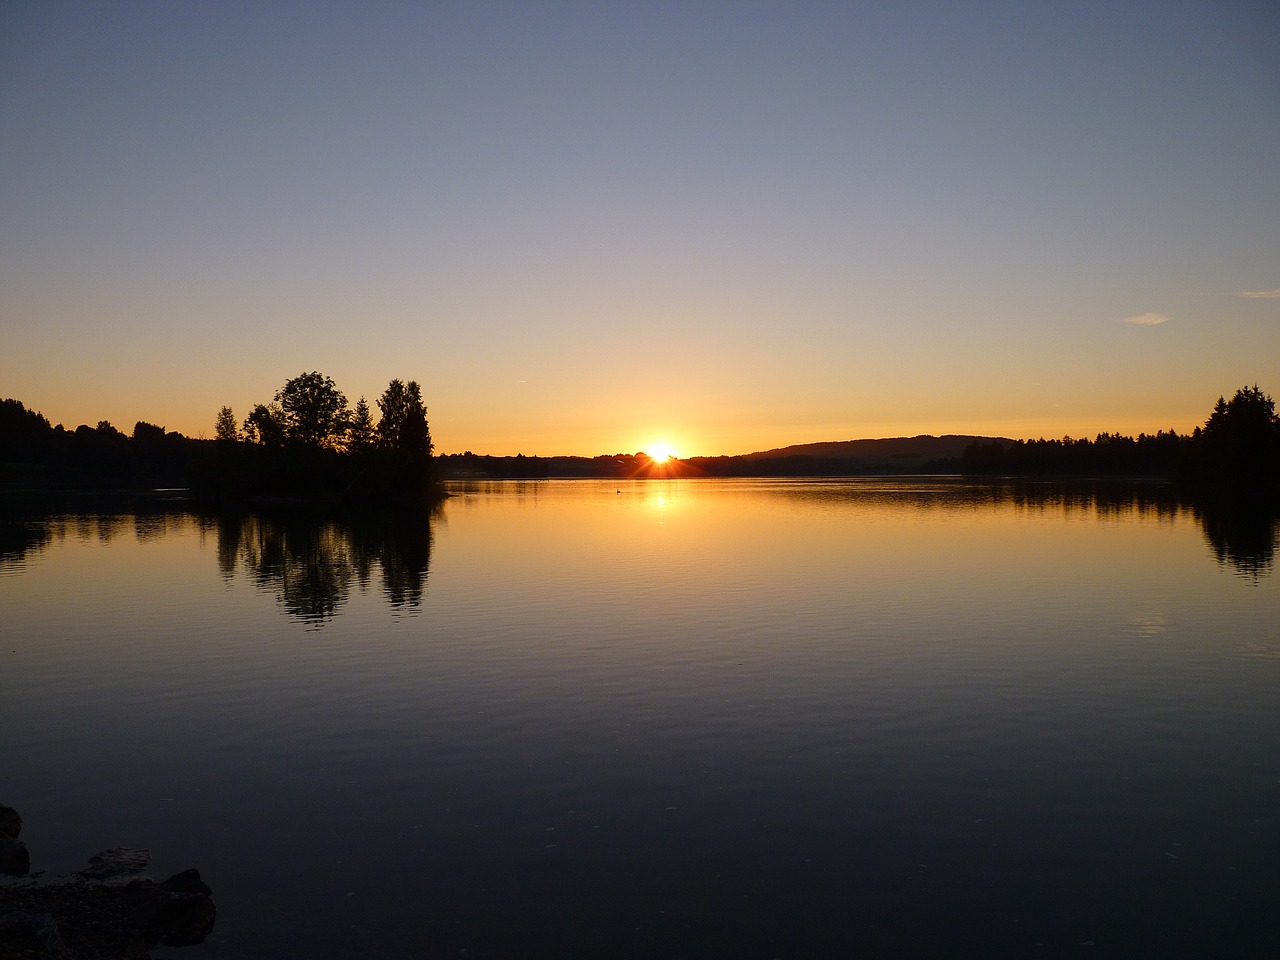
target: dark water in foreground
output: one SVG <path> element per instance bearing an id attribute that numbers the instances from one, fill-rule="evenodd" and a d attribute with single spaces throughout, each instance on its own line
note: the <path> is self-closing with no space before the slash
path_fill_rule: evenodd
<path id="1" fill-rule="evenodd" d="M 152 847 L 155 876 L 197 865 L 214 890 L 220 917 L 206 944 L 171 953 L 192 960 L 281 957 L 986 957 L 1277 956 L 1280 944 L 1274 904 L 1280 873 L 1280 589 L 1272 569 L 1276 529 L 1203 516 L 1146 488 L 1019 490 L 945 482 L 570 481 L 461 487 L 439 517 L 348 525 L 251 518 L 221 521 L 189 515 L 66 516 L 7 530 L 0 552 L 0 798 L 21 810 L 36 867 L 65 872 L 108 845 Z"/>

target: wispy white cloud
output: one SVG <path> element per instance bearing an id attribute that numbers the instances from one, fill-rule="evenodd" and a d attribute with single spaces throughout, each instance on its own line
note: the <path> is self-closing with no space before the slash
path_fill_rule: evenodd
<path id="1" fill-rule="evenodd" d="M 1280 288 L 1267 290 L 1241 291 L 1239 296 L 1255 299 L 1280 299 Z"/>
<path id="2" fill-rule="evenodd" d="M 1169 316 L 1152 312 L 1142 314 L 1125 318 L 1122 322 L 1135 325 L 1158 325 L 1168 322 Z"/>

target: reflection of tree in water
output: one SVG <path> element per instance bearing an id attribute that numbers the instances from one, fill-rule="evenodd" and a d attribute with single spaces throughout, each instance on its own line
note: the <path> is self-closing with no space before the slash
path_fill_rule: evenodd
<path id="1" fill-rule="evenodd" d="M 270 517 L 197 515 L 184 508 L 158 508 L 123 512 L 0 517 L 0 566 L 21 566 L 41 555 L 51 544 L 69 539 L 107 543 L 128 535 L 141 544 L 158 541 L 195 523 L 202 530 L 216 530 L 218 565 L 223 577 L 230 580 L 241 562 L 260 588 L 276 590 L 289 613 L 302 619 L 320 622 L 333 617 L 349 596 L 353 585 L 362 593 L 370 589 L 376 566 L 384 599 L 395 608 L 417 608 L 424 596 L 430 560 L 433 516 L 423 511 L 391 513 L 340 521 L 294 516 Z M 1280 505 L 1243 497 L 1190 499 L 1171 485 L 1153 482 L 1010 481 L 983 483 L 942 478 L 926 482 L 877 481 L 873 484 L 787 482 L 772 489 L 772 495 L 810 500 L 906 505 L 925 511 L 1007 504 L 1027 513 L 1077 512 L 1115 519 L 1134 514 L 1171 521 L 1192 515 L 1203 529 L 1208 546 L 1219 562 L 1252 579 L 1270 576 L 1280 541 Z"/>
<path id="2" fill-rule="evenodd" d="M 52 539 L 52 532 L 48 524 L 37 522 L 0 522 L 0 566 L 23 566 L 29 555 L 36 556 L 43 552 Z"/>
<path id="3" fill-rule="evenodd" d="M 68 540 L 95 541 L 105 545 L 131 535 L 140 544 L 158 541 L 169 535 L 188 528 L 198 521 L 187 511 L 176 512 L 160 507 L 149 510 L 135 509 L 130 511 L 45 514 L 37 513 L 0 518 L 0 566 L 21 566 L 39 556 L 52 544 Z"/>
<path id="4" fill-rule="evenodd" d="M 394 608 L 420 606 L 426 585 L 431 549 L 430 517 L 420 516 L 418 522 L 401 526 L 384 520 L 382 531 L 369 531 L 373 536 L 373 541 L 382 545 L 379 556 L 386 599 Z"/>
<path id="5" fill-rule="evenodd" d="M 353 574 L 349 541 L 333 524 L 315 525 L 303 522 L 279 523 L 254 518 L 240 540 L 240 559 L 260 588 L 277 588 L 282 602 L 289 613 L 307 621 L 330 619 L 347 599 Z"/>
<path id="6" fill-rule="evenodd" d="M 1239 575 L 1256 579 L 1270 575 L 1280 534 L 1280 505 L 1265 499 L 1244 495 L 1191 497 L 1168 483 L 1116 483 L 1027 485 L 1015 488 L 1013 499 L 1021 506 L 1056 504 L 1069 511 L 1082 508 L 1095 510 L 1099 516 L 1118 517 L 1130 512 L 1167 519 L 1191 513 L 1199 523 L 1212 551 L 1220 563 L 1230 564 Z"/>
<path id="7" fill-rule="evenodd" d="M 1220 563 L 1230 563 L 1237 573 L 1255 579 L 1270 575 L 1280 535 L 1280 512 L 1275 504 L 1244 498 L 1209 498 L 1195 502 L 1195 511 L 1210 546 Z"/>
<path id="8" fill-rule="evenodd" d="M 1171 521 L 1193 516 L 1203 529 L 1208 544 L 1220 563 L 1230 564 L 1237 573 L 1255 579 L 1270 575 L 1280 540 L 1280 504 L 1238 493 L 1230 497 L 1191 497 L 1186 491 L 1166 482 L 1121 480 L 997 480 L 986 483 L 942 478 L 924 481 L 877 480 L 871 483 L 834 482 L 817 484 L 785 483 L 774 491 L 780 495 L 810 499 L 836 499 L 874 503 L 909 504 L 920 509 L 952 510 L 985 505 L 1012 505 L 1015 510 L 1031 515 L 1079 514 L 1117 520 L 1132 515 Z"/>
<path id="9" fill-rule="evenodd" d="M 333 618 L 349 597 L 353 584 L 363 593 L 371 584 L 375 565 L 380 573 L 383 596 L 394 607 L 418 607 L 425 591 L 431 551 L 431 517 L 425 512 L 387 514 L 340 521 L 301 516 L 265 517 L 254 515 L 218 519 L 218 563 L 223 576 L 229 578 L 241 564 L 261 589 L 276 591 L 289 614 L 309 622 L 321 622 Z"/>

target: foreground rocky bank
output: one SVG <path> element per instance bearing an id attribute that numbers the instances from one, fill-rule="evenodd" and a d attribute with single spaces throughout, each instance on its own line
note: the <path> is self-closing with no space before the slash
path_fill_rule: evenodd
<path id="1" fill-rule="evenodd" d="M 51 880 L 43 878 L 43 871 L 30 875 L 30 854 L 19 836 L 23 820 L 14 808 L 0 805 L 0 872 L 16 879 L 0 882 L 0 960 L 15 958 L 53 958 L 63 960 L 142 960 L 154 946 L 183 946 L 201 943 L 212 929 L 217 911 L 209 889 L 195 869 L 187 869 L 159 883 L 144 874 L 151 860 L 150 851 L 115 847 L 91 857 L 83 870 Z"/>

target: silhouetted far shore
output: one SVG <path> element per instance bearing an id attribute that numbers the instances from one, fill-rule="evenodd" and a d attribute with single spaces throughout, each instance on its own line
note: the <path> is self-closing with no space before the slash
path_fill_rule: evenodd
<path id="1" fill-rule="evenodd" d="M 195 439 L 140 421 L 129 436 L 105 422 L 68 431 L 12 399 L 0 401 L 0 488 L 7 492 L 186 497 L 242 503 L 294 500 L 337 503 L 430 502 L 440 499 L 442 480 L 575 478 L 624 479 L 958 475 L 976 478 L 1016 477 L 1165 479 L 1195 491 L 1240 490 L 1262 497 L 1280 496 L 1280 426 L 1273 400 L 1256 387 L 1240 388 L 1229 401 L 1220 397 L 1204 426 L 1184 435 L 1171 430 L 1131 437 L 1104 433 L 1093 439 L 1027 440 L 953 435 L 812 443 L 741 455 L 657 460 L 642 452 L 591 457 L 489 456 L 468 452 L 434 457 L 416 384 L 409 384 L 418 438 L 411 458 L 396 440 L 379 444 L 362 399 L 358 407 L 367 426 L 365 440 L 352 444 L 350 425 L 319 443 L 300 433 L 291 436 L 287 409 L 255 409 L 246 432 L 237 430 L 229 408 L 222 408 L 219 440 Z M 287 401 L 300 382 L 329 393 L 344 410 L 346 401 L 325 377 L 309 373 L 289 382 L 276 396 Z M 393 380 L 386 403 L 390 411 L 403 383 Z"/>

